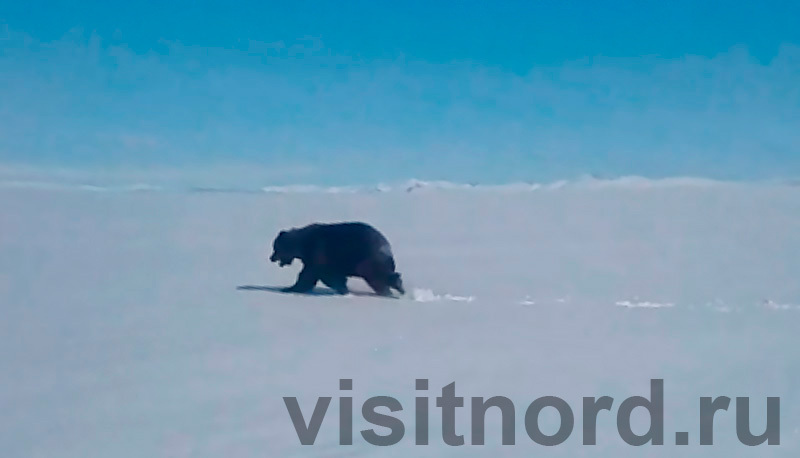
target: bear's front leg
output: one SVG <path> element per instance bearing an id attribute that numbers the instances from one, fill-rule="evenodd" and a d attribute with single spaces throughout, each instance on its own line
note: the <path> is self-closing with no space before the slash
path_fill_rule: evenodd
<path id="1" fill-rule="evenodd" d="M 330 274 L 326 274 L 321 277 L 322 282 L 335 291 L 337 294 L 344 295 L 348 294 L 349 292 L 347 285 L 347 280 L 346 276 L 342 275 Z"/>
<path id="2" fill-rule="evenodd" d="M 314 287 L 319 279 L 319 278 L 315 270 L 305 266 L 299 274 L 296 282 L 293 286 L 285 288 L 281 291 L 285 292 L 304 293 L 311 291 Z"/>

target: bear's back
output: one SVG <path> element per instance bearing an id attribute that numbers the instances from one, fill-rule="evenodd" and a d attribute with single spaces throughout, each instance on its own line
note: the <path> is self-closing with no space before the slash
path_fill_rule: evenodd
<path id="1" fill-rule="evenodd" d="M 309 234 L 312 239 L 323 247 L 325 258 L 329 261 L 349 268 L 366 259 L 378 257 L 391 257 L 391 247 L 385 237 L 376 229 L 370 225 L 362 222 L 344 222 L 340 223 L 328 223 L 311 225 L 313 231 Z"/>

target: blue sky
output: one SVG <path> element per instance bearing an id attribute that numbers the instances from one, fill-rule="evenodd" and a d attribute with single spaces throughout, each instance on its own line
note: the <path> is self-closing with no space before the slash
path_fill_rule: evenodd
<path id="1" fill-rule="evenodd" d="M 173 175 L 182 173 L 274 184 L 294 183 L 347 184 L 417 178 L 489 182 L 571 178 L 582 174 L 663 176 L 690 175 L 726 179 L 758 179 L 800 176 L 800 8 L 796 1 L 695 2 L 622 2 L 516 1 L 498 2 L 169 2 L 4 2 L 0 8 L 0 175 L 74 171 Z"/>

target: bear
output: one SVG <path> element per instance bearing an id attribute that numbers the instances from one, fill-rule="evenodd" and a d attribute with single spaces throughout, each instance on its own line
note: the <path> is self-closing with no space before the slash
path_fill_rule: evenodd
<path id="1" fill-rule="evenodd" d="M 320 280 L 338 294 L 344 295 L 349 293 L 347 282 L 348 277 L 361 277 L 380 296 L 391 296 L 391 289 L 397 290 L 401 296 L 405 294 L 400 273 L 396 269 L 392 248 L 384 235 L 368 223 L 356 222 L 313 223 L 303 227 L 281 230 L 273 242 L 273 251 L 270 257 L 270 262 L 276 262 L 282 267 L 292 264 L 294 259 L 301 259 L 303 267 L 294 285 L 281 289 L 282 292 L 305 293 L 311 291 Z"/>

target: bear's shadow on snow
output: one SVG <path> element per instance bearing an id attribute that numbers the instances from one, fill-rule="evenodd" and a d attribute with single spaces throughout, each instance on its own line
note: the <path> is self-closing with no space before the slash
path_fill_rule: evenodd
<path id="1" fill-rule="evenodd" d="M 311 296 L 342 296 L 335 291 L 329 288 L 323 287 L 314 287 L 311 291 L 303 293 L 291 292 L 282 291 L 284 287 L 255 285 L 242 285 L 237 287 L 237 290 L 252 291 L 262 291 L 288 295 Z M 391 299 L 398 299 L 394 296 L 382 296 L 376 293 L 372 292 L 358 291 L 350 290 L 348 295 L 357 296 Z"/>

